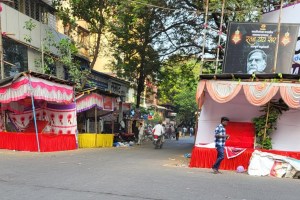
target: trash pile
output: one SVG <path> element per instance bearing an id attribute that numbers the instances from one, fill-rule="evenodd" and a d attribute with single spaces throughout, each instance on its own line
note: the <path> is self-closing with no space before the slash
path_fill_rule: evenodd
<path id="1" fill-rule="evenodd" d="M 128 142 L 117 142 L 113 143 L 113 146 L 116 147 L 132 147 L 135 143 L 132 141 Z"/>
<path id="2" fill-rule="evenodd" d="M 191 153 L 187 153 L 183 155 L 185 156 L 183 157 L 187 158 L 191 158 Z"/>

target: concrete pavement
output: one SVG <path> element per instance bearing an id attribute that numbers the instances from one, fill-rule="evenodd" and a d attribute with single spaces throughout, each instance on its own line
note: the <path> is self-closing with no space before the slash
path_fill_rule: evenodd
<path id="1" fill-rule="evenodd" d="M 226 171 L 221 175 L 212 174 L 209 169 L 191 169 L 187 167 L 187 159 L 183 158 L 183 153 L 190 153 L 194 139 L 187 137 L 178 141 L 167 141 L 162 149 L 154 149 L 150 142 L 144 145 L 127 148 L 80 149 L 75 151 L 48 153 L 35 153 L 0 150 L 0 200 L 40 200 L 82 200 L 98 199 L 105 200 L 113 199 L 128 200 L 142 199 L 157 200 L 198 199 L 213 200 L 227 199 L 248 200 L 267 200 L 282 199 L 295 200 L 300 198 L 299 180 L 264 177 L 254 177 L 233 172 Z"/>

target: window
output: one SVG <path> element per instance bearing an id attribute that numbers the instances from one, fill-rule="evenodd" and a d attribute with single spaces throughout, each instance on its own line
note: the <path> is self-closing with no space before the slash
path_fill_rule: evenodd
<path id="1" fill-rule="evenodd" d="M 36 4 L 35 15 L 34 19 L 37 19 L 35 20 L 40 21 L 40 8 L 39 4 Z"/>
<path id="2" fill-rule="evenodd" d="M 78 37 L 77 42 L 83 46 L 84 48 L 88 49 L 89 45 L 89 31 L 88 31 L 81 27 L 78 27 Z"/>
<path id="3" fill-rule="evenodd" d="M 28 62 L 27 47 L 12 40 L 8 38 L 3 38 L 4 60 L 4 65 L 5 77 L 8 77 L 13 76 L 21 72 L 29 70 L 28 69 Z"/>
<path id="4" fill-rule="evenodd" d="M 30 6 L 30 0 L 25 0 L 25 14 L 29 16 L 30 16 L 30 8 L 31 4 Z"/>
<path id="5" fill-rule="evenodd" d="M 50 18 L 51 24 L 55 23 L 56 25 L 56 19 L 54 15 L 54 9 L 47 4 L 42 2 L 38 0 L 15 0 L 13 1 L 14 3 L 13 4 L 6 2 L 6 4 L 34 19 L 41 22 L 45 24 L 48 24 L 49 20 L 48 18 L 50 15 L 51 19 Z M 55 20 L 55 22 L 52 21 Z"/>
<path id="6" fill-rule="evenodd" d="M 13 5 L 16 10 L 19 10 L 19 0 L 14 0 L 14 5 Z"/>
<path id="7" fill-rule="evenodd" d="M 30 2 L 30 17 L 34 19 L 35 19 L 35 14 L 36 6 L 36 2 L 32 0 Z"/>

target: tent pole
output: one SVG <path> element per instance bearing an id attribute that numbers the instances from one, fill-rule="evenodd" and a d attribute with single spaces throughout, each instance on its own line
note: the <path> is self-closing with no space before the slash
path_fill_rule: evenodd
<path id="1" fill-rule="evenodd" d="M 218 32 L 219 36 L 218 38 L 217 53 L 216 63 L 215 70 L 215 74 L 217 74 L 217 71 L 219 63 L 220 46 L 222 32 L 223 32 L 222 28 L 223 22 L 224 12 L 225 4 L 226 0 L 223 0 L 222 9 L 221 18 L 219 30 L 219 34 Z"/>
<path id="2" fill-rule="evenodd" d="M 270 108 L 270 102 L 269 100 L 267 107 L 267 113 L 265 126 L 263 138 L 263 142 L 266 138 L 267 134 L 267 129 L 269 116 Z"/>
<path id="3" fill-rule="evenodd" d="M 79 148 L 78 139 L 78 135 L 79 133 L 78 128 L 77 113 L 77 107 L 75 110 L 75 116 L 74 116 L 76 119 L 76 127 L 75 134 L 76 144 L 77 150 Z M 74 98 L 75 108 L 76 106 L 76 100 L 75 93 L 76 95 L 75 87 L 73 87 Z"/>
<path id="4" fill-rule="evenodd" d="M 95 142 L 95 147 L 97 147 L 97 105 L 95 105 L 95 111 L 94 109 L 95 114 L 94 118 L 95 116 L 94 130 L 95 128 L 95 139 L 96 137 Z"/>
<path id="5" fill-rule="evenodd" d="M 98 133 L 97 126 L 97 106 L 95 106 L 95 125 L 94 123 L 95 130 L 96 135 Z"/>
<path id="6" fill-rule="evenodd" d="M 3 130 L 1 131 L 6 132 L 7 131 L 6 126 L 7 121 L 6 118 L 6 110 L 2 110 L 1 114 L 2 116 L 3 126 Z M 1 104 L 1 109 L 3 105 L 4 104 Z"/>
<path id="7" fill-rule="evenodd" d="M 276 72 L 277 64 L 278 51 L 279 47 L 280 32 L 281 30 L 281 20 L 282 12 L 283 4 L 283 0 L 281 0 L 280 11 L 278 19 L 277 32 L 276 48 L 275 51 L 274 64 L 273 73 L 275 73 Z"/>
<path id="8" fill-rule="evenodd" d="M 34 120 L 35 129 L 36 137 L 37 142 L 38 152 L 40 152 L 40 146 L 38 134 L 38 129 L 36 119 L 36 115 L 34 101 L 33 89 L 31 81 L 30 75 L 28 75 L 30 88 L 31 92 L 32 107 Z"/>
<path id="9" fill-rule="evenodd" d="M 208 23 L 207 25 L 208 16 L 209 0 L 206 0 L 205 18 L 204 27 L 203 43 L 202 44 L 202 54 L 201 61 L 200 72 L 200 76 L 203 72 L 203 69 L 205 61 L 204 58 L 205 51 L 206 41 L 206 35 L 207 29 Z"/>
<path id="10" fill-rule="evenodd" d="M 112 134 L 114 134 L 114 118 L 112 121 Z M 112 118 L 113 118 L 113 117 L 112 116 Z"/>

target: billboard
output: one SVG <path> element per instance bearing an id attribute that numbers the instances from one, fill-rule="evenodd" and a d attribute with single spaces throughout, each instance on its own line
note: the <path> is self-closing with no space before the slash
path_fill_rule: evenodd
<path id="1" fill-rule="evenodd" d="M 277 41 L 277 33 L 278 25 L 275 23 L 233 23 L 235 22 L 229 24 L 228 29 L 228 34 L 226 48 L 225 60 L 223 66 L 223 73 L 242 73 L 246 74 L 259 73 L 273 73 Z M 281 28 L 279 36 L 279 45 L 277 57 L 277 62 L 276 73 L 281 73 L 290 74 L 292 62 L 295 51 L 296 40 L 297 40 L 299 29 L 299 24 L 281 24 Z"/>
<path id="2" fill-rule="evenodd" d="M 300 74 L 300 31 L 299 33 L 299 37 L 298 35 L 297 42 L 295 52 L 295 54 L 293 60 L 292 68 L 291 71 L 292 69 L 291 73 L 294 74 Z"/>

